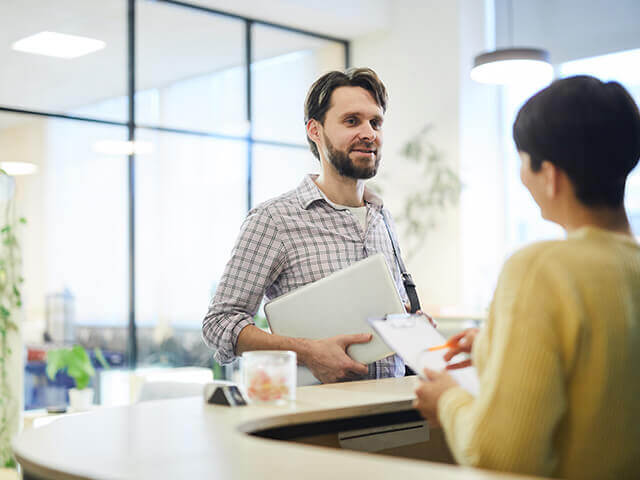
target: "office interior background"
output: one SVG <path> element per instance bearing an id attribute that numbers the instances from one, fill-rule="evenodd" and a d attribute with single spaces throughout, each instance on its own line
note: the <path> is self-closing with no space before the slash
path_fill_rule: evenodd
<path id="1" fill-rule="evenodd" d="M 381 170 L 375 181 L 392 213 L 401 219 L 408 195 L 425 187 L 420 168 L 402 155 L 404 144 L 429 125 L 428 140 L 463 182 L 459 203 L 432 211 L 436 225 L 416 241 L 399 219 L 400 243 L 420 245 L 407 261 L 425 309 L 443 318 L 481 318 L 487 308 L 503 261 L 515 250 L 537 239 L 563 237 L 561 229 L 541 219 L 537 207 L 519 181 L 519 160 L 511 138 L 511 123 L 521 103 L 545 84 L 525 81 L 504 87 L 474 83 L 468 75 L 475 54 L 498 47 L 525 45 L 549 50 L 557 78 L 582 73 L 619 81 L 640 101 L 640 3 L 633 0 L 364 0 L 309 2 L 294 0 L 205 0 L 182 2 L 158 0 L 0 0 L 0 162 L 27 162 L 38 166 L 34 174 L 16 176 L 16 209 L 28 221 L 20 230 L 23 270 L 21 329 L 26 349 L 47 348 L 43 337 L 51 325 L 67 322 L 75 327 L 64 340 L 104 349 L 122 367 L 215 367 L 200 335 L 201 322 L 247 210 L 261 202 L 298 185 L 304 174 L 318 171 L 318 164 L 307 149 L 302 106 L 307 89 L 320 74 L 347 66 L 367 66 L 376 70 L 388 88 L 390 100 L 385 123 L 385 145 Z M 104 41 L 104 49 L 73 59 L 30 54 L 11 49 L 16 41 L 45 30 Z M 635 234 L 640 235 L 640 172 L 636 169 L 629 180 L 625 201 Z M 36 408 L 54 399 L 35 396 L 37 370 L 25 377 L 25 408 Z M 102 400 L 118 396 L 102 390 Z"/>

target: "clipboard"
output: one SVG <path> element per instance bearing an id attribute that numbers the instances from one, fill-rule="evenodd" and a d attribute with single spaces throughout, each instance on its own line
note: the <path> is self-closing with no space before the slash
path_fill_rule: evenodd
<path id="1" fill-rule="evenodd" d="M 394 350 L 420 377 L 424 379 L 423 372 L 424 368 L 440 371 L 446 367 L 446 363 L 443 358 L 444 351 L 440 350 L 429 352 L 428 348 L 446 343 L 446 339 L 432 326 L 424 315 L 412 314 L 393 314 L 380 318 L 369 318 L 368 322 L 390 349 Z M 475 396 L 479 390 L 479 382 L 477 373 L 474 367 L 469 367 L 462 369 L 448 371 L 456 381 L 466 390 Z"/>

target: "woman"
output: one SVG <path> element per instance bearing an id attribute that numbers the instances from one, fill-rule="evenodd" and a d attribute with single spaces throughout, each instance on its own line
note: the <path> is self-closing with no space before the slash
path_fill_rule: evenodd
<path id="1" fill-rule="evenodd" d="M 480 377 L 480 392 L 475 398 L 458 386 L 448 372 L 425 371 L 430 380 L 419 384 L 414 405 L 431 424 L 441 424 L 456 460 L 461 464 L 500 470 L 575 479 L 640 478 L 640 285 L 640 247 L 633 237 L 623 204 L 625 181 L 640 157 L 640 116 L 637 106 L 623 87 L 615 82 L 604 83 L 592 77 L 580 76 L 559 80 L 530 98 L 520 110 L 513 127 L 513 136 L 522 161 L 520 178 L 539 206 L 543 217 L 560 225 L 568 232 L 565 240 L 536 243 L 516 253 L 506 263 L 500 275 L 485 328 L 475 338 L 475 330 L 456 335 L 457 345 L 445 355 L 447 362 L 460 352 L 469 352 Z"/>

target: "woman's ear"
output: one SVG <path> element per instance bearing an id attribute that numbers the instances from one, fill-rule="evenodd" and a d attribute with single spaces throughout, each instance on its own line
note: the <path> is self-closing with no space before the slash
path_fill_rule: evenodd
<path id="1" fill-rule="evenodd" d="M 554 164 L 546 160 L 542 162 L 541 168 L 545 183 L 545 187 L 544 191 L 547 198 L 552 198 L 556 197 L 559 192 L 560 186 L 560 175 L 562 174 L 561 170 L 557 168 Z"/>

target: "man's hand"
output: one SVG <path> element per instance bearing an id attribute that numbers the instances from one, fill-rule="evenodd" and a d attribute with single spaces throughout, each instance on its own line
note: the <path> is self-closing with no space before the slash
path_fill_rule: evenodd
<path id="1" fill-rule="evenodd" d="M 418 310 L 414 313 L 417 315 L 421 315 L 425 316 L 433 327 L 436 328 L 438 327 L 437 322 L 430 316 L 421 310 Z M 410 302 L 405 302 L 404 305 L 407 313 L 411 313 L 411 306 Z"/>
<path id="2" fill-rule="evenodd" d="M 437 407 L 439 399 L 443 393 L 451 388 L 458 386 L 458 383 L 445 371 L 441 372 L 425 369 L 424 371 L 427 381 L 421 381 L 415 391 L 416 397 L 413 402 L 413 408 L 417 409 L 422 416 L 426 419 L 431 427 L 436 427 L 440 425 L 438 418 L 438 412 Z"/>
<path id="3" fill-rule="evenodd" d="M 300 356 L 301 362 L 310 369 L 313 375 L 323 383 L 331 383 L 343 380 L 350 380 L 358 378 L 368 373 L 368 366 L 355 361 L 348 356 L 346 352 L 347 347 L 352 344 L 369 342 L 372 338 L 372 334 L 355 334 L 351 335 L 342 335 L 320 340 L 306 340 L 304 349 Z"/>
<path id="4" fill-rule="evenodd" d="M 427 319 L 434 328 L 437 328 L 438 326 L 437 322 L 430 316 L 421 310 L 418 310 L 416 313 L 417 315 L 421 315 L 426 317 Z"/>
<path id="5" fill-rule="evenodd" d="M 453 336 L 448 340 L 448 344 L 453 346 L 447 351 L 443 357 L 445 361 L 449 362 L 452 358 L 461 353 L 471 353 L 474 341 L 479 331 L 479 328 L 469 328 Z M 467 359 L 456 363 L 448 364 L 446 368 L 450 370 L 468 367 L 472 364 L 471 359 Z"/>

